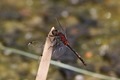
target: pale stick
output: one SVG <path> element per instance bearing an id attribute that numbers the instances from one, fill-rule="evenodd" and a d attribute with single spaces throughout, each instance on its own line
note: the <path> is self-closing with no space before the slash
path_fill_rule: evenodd
<path id="1" fill-rule="evenodd" d="M 50 37 L 48 36 L 53 34 L 51 33 L 53 29 L 54 31 L 54 27 L 52 27 L 51 31 L 49 33 L 47 38 L 46 39 L 46 40 L 44 48 L 42 57 L 40 61 L 40 65 L 39 65 L 37 74 L 36 79 L 37 80 L 46 80 L 48 71 L 49 69 L 50 62 L 51 60 L 52 52 L 53 48 L 51 46 L 54 44 L 50 42 L 53 40 L 54 37 Z M 51 40 L 51 41 L 50 41 L 50 40 Z"/>

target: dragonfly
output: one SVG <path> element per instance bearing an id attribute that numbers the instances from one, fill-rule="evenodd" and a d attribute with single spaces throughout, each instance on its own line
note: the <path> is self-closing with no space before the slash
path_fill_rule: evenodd
<path id="1" fill-rule="evenodd" d="M 59 42 L 61 42 L 65 46 L 69 48 L 79 59 L 83 63 L 83 65 L 85 65 L 86 66 L 86 64 L 85 61 L 83 59 L 72 47 L 71 47 L 69 42 L 66 36 L 65 30 L 63 28 L 59 21 L 57 18 L 55 18 L 61 29 L 62 29 L 62 31 L 55 29 L 52 31 L 52 35 L 50 35 L 50 37 L 54 37 L 53 41 L 57 42 L 52 46 L 55 47 L 60 44 Z M 62 31 L 64 31 L 62 32 Z"/>

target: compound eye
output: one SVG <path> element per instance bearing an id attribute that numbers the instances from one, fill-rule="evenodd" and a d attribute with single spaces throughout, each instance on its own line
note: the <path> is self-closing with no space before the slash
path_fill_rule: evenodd
<path id="1" fill-rule="evenodd" d="M 59 31 L 55 29 L 54 31 L 57 32 Z"/>
<path id="2" fill-rule="evenodd" d="M 56 31 L 58 30 L 54 30 L 53 29 L 52 34 L 56 36 L 58 32 Z"/>

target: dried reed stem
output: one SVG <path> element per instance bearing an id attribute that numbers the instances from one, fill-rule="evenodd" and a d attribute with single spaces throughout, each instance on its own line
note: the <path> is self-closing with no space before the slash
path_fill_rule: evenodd
<path id="1" fill-rule="evenodd" d="M 52 46 L 52 43 L 51 43 L 50 38 L 52 40 L 54 39 L 49 37 L 49 35 L 51 35 L 51 33 L 54 28 L 53 26 L 50 32 L 49 32 L 48 37 L 46 38 L 45 46 L 44 46 L 43 54 L 41 60 L 40 60 L 40 64 L 38 69 L 38 73 L 37 73 L 36 80 L 46 80 L 47 77 L 47 74 L 49 69 L 50 61 L 51 61 L 52 52 L 53 48 L 49 46 Z M 48 37 L 49 37 L 49 38 Z"/>

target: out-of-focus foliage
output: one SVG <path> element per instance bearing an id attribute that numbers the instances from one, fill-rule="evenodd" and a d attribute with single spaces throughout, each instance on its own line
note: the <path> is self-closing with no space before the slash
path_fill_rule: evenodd
<path id="1" fill-rule="evenodd" d="M 59 19 L 62 25 L 64 25 L 63 27 L 67 29 L 68 37 L 71 44 L 82 56 L 84 58 L 88 65 L 87 67 L 83 67 L 79 60 L 76 59 L 78 58 L 68 57 L 70 56 L 64 58 L 65 63 L 80 67 L 81 68 L 86 69 L 90 71 L 116 77 L 120 77 L 120 22 L 120 16 L 119 18 L 120 10 L 120 1 L 118 0 L 1 0 L 0 3 L 0 42 L 4 44 L 6 46 L 15 48 L 23 50 L 30 52 L 32 51 L 33 54 L 40 55 L 39 53 L 41 49 L 37 48 L 36 52 L 35 52 L 31 50 L 27 47 L 27 44 L 32 41 L 39 40 L 40 43 L 43 43 L 47 34 L 52 26 L 56 26 L 56 22 L 54 18 L 57 16 L 60 16 Z M 16 54 L 12 54 L 10 51 L 4 50 L 5 51 L 0 50 L 0 80 L 34 80 L 36 75 L 38 66 L 38 62 L 22 56 Z M 80 76 L 82 76 L 82 80 L 84 76 L 84 80 L 99 80 L 97 79 L 92 77 L 79 75 L 76 73 L 67 70 L 61 69 L 56 68 L 55 66 L 51 66 L 48 75 L 48 80 L 72 80 Z"/>

